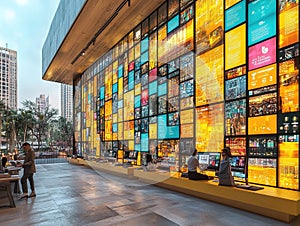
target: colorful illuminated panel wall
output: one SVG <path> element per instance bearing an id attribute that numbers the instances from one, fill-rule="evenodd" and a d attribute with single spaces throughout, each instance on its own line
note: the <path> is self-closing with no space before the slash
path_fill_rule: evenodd
<path id="1" fill-rule="evenodd" d="M 116 158 L 120 150 L 130 150 L 142 153 L 151 153 L 153 158 L 165 160 L 170 169 L 175 171 L 183 170 L 188 156 L 195 147 L 200 152 L 218 152 L 225 146 L 231 147 L 233 156 L 231 164 L 236 177 L 246 177 L 252 183 L 299 190 L 299 23 L 299 0 L 228 0 L 224 1 L 206 0 L 199 1 L 187 0 L 168 0 L 135 27 L 107 53 L 99 58 L 83 75 L 80 81 L 76 81 L 75 116 L 75 128 L 76 144 L 80 152 L 92 155 Z"/>

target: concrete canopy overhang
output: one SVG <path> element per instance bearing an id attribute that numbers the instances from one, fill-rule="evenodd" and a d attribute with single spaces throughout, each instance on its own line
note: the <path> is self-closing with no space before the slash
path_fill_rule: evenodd
<path id="1" fill-rule="evenodd" d="M 155 10 L 155 9 L 166 0 L 131 0 L 126 3 L 116 16 L 95 40 L 96 41 L 85 50 L 85 56 L 77 57 L 85 48 L 99 30 L 99 29 L 105 25 L 110 17 L 114 14 L 117 9 L 125 0 L 87 0 L 70 29 L 45 72 L 43 75 L 44 80 L 73 85 L 73 80 L 83 73 L 88 68 L 102 55 L 110 49 L 129 32 L 133 29 Z"/>

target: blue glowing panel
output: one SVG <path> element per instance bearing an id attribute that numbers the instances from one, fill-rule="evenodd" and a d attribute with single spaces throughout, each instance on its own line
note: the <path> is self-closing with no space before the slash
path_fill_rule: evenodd
<path id="1" fill-rule="evenodd" d="M 225 11 L 225 31 L 226 31 L 246 21 L 246 1 L 244 0 L 237 4 Z"/>
<path id="2" fill-rule="evenodd" d="M 149 141 L 148 134 L 149 133 L 142 133 L 141 136 L 141 151 L 144 152 L 148 152 L 149 148 L 148 139 Z"/>
<path id="3" fill-rule="evenodd" d="M 149 95 L 156 94 L 157 93 L 157 89 L 158 85 L 157 87 L 157 81 L 153 81 L 155 82 L 151 82 L 149 85 Z"/>
<path id="4" fill-rule="evenodd" d="M 276 0 L 259 0 L 249 3 L 248 12 L 248 46 L 252 45 L 273 36 L 276 34 Z"/>
<path id="5" fill-rule="evenodd" d="M 158 96 L 166 95 L 167 93 L 167 83 L 164 83 L 158 86 Z"/>
<path id="6" fill-rule="evenodd" d="M 175 29 L 179 26 L 179 15 L 174 16 L 171 20 L 168 21 L 167 27 L 168 25 L 167 32 L 169 33 Z"/>

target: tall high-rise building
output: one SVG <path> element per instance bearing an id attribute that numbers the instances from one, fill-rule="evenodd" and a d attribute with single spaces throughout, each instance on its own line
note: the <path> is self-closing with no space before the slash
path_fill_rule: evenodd
<path id="1" fill-rule="evenodd" d="M 61 84 L 61 116 L 67 119 L 67 121 L 72 122 L 73 120 L 73 86 L 71 85 Z"/>
<path id="2" fill-rule="evenodd" d="M 45 94 L 40 94 L 40 97 L 37 97 L 36 100 L 36 104 L 40 111 L 41 112 L 45 112 L 46 108 L 49 107 L 49 96 L 47 97 L 46 98 Z"/>
<path id="3" fill-rule="evenodd" d="M 4 103 L 6 106 L 14 110 L 17 110 L 17 51 L 9 49 L 6 47 L 0 47 L 0 98 Z"/>

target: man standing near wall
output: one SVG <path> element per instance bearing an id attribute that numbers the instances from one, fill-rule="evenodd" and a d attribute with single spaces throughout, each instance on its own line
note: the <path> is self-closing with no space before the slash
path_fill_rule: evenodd
<path id="1" fill-rule="evenodd" d="M 23 169 L 24 167 L 24 172 L 22 177 L 21 180 L 23 194 L 21 195 L 20 199 L 25 198 L 31 197 L 35 197 L 36 195 L 34 185 L 33 175 L 36 171 L 35 162 L 34 163 L 35 155 L 35 154 L 31 147 L 29 143 L 25 142 L 22 146 L 22 147 L 25 152 L 25 157 L 24 162 L 22 165 Z M 28 197 L 28 192 L 27 179 L 29 179 L 31 191 L 31 193 Z"/>

